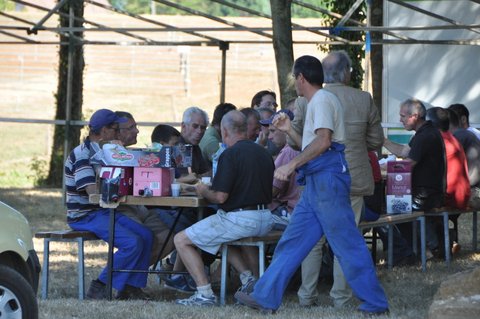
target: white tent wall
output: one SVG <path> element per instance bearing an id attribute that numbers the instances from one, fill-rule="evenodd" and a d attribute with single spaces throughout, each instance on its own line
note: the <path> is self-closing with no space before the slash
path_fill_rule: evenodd
<path id="1" fill-rule="evenodd" d="M 384 44 L 383 101 L 383 121 L 389 123 L 399 123 L 399 104 L 408 98 L 415 97 L 425 102 L 427 108 L 431 106 L 438 106 L 445 107 L 454 103 L 464 103 L 469 109 L 471 115 L 470 119 L 472 123 L 480 123 L 480 45 L 412 44 L 392 45 Z M 439 15 L 465 25 L 480 23 L 480 4 L 465 0 L 454 1 L 405 1 L 406 3 Z M 385 27 L 404 26 L 426 26 L 447 25 L 447 22 L 407 8 L 389 1 L 385 1 L 384 14 L 384 23 Z M 455 30 L 436 30 L 404 31 L 400 34 L 420 40 L 468 40 L 480 38 L 480 30 L 473 31 L 462 29 Z"/>

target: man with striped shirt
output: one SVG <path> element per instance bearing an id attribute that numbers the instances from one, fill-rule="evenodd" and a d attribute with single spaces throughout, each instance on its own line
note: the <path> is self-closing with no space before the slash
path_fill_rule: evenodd
<path id="1" fill-rule="evenodd" d="M 89 122 L 89 134 L 85 141 L 72 151 L 65 163 L 65 183 L 67 195 L 67 222 L 72 229 L 83 231 L 91 231 L 104 241 L 108 241 L 109 229 L 109 208 L 103 208 L 98 205 L 89 203 L 89 195 L 96 192 L 96 170 L 90 163 L 90 159 L 100 147 L 98 143 L 107 142 L 121 143 L 117 139 L 120 123 L 126 122 L 126 119 L 118 117 L 113 111 L 106 109 L 100 109 L 93 114 Z M 144 270 L 148 269 L 153 236 L 150 230 L 121 214 L 116 214 L 115 223 L 115 246 L 117 250 L 114 256 L 113 269 L 127 269 Z M 148 295 L 143 292 L 141 288 L 146 286 L 147 280 L 147 273 L 114 272 L 112 284 L 117 291 L 116 299 L 127 299 L 136 298 L 147 299 Z M 107 270 L 105 267 L 98 278 L 92 282 L 87 293 L 87 299 L 105 299 L 107 295 L 106 288 Z"/>

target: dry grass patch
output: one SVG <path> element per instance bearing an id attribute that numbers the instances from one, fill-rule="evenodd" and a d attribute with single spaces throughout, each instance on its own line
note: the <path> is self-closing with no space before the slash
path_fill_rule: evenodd
<path id="1" fill-rule="evenodd" d="M 338 310 L 331 307 L 328 296 L 329 285 L 323 283 L 319 284 L 321 306 L 307 309 L 299 307 L 295 291 L 289 291 L 285 296 L 283 305 L 274 316 L 264 316 L 253 310 L 234 305 L 232 295 L 236 287 L 230 286 L 226 307 L 204 308 L 189 308 L 175 305 L 173 300 L 187 296 L 164 288 L 159 284 L 157 275 L 150 275 L 147 290 L 153 297 L 155 301 L 77 301 L 77 246 L 72 243 L 51 243 L 51 269 L 49 287 L 49 300 L 39 302 L 40 318 L 49 319 L 78 318 L 102 319 L 111 318 L 119 319 L 128 318 L 207 318 L 211 319 L 230 318 L 270 318 L 283 319 L 306 318 L 362 318 L 355 311 L 356 302 L 346 309 Z M 377 273 L 388 296 L 390 304 L 391 318 L 426 318 L 428 309 L 441 282 L 451 274 L 480 266 L 480 253 L 471 252 L 471 214 L 466 214 L 459 218 L 461 252 L 448 268 L 443 261 L 427 262 L 427 273 L 422 272 L 419 266 L 387 269 L 384 262 L 377 264 Z M 64 208 L 62 202 L 61 190 L 56 189 L 0 189 L 0 199 L 22 212 L 29 219 L 33 232 L 66 228 Z M 106 263 L 107 245 L 100 241 L 90 241 L 85 244 L 85 276 L 87 288 L 91 279 L 95 279 Z M 43 241 L 35 239 L 34 243 L 41 262 L 43 258 Z M 379 257 L 384 258 L 380 245 Z"/>

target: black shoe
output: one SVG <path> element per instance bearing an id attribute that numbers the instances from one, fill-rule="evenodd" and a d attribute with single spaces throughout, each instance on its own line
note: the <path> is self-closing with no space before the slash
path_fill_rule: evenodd
<path id="1" fill-rule="evenodd" d="M 360 310 L 356 310 L 360 313 L 361 313 L 364 318 L 369 318 L 383 316 L 389 316 L 389 310 L 388 308 L 382 311 L 372 311 Z"/>
<path id="2" fill-rule="evenodd" d="M 152 300 L 151 296 L 145 292 L 140 288 L 128 285 L 126 285 L 124 289 L 121 291 L 117 292 L 115 299 L 120 300 Z"/>
<path id="3" fill-rule="evenodd" d="M 196 285 L 192 278 L 191 280 L 187 279 L 190 277 L 191 278 L 189 275 L 171 275 L 171 276 L 164 278 L 164 287 L 170 289 L 175 290 L 179 292 L 186 293 L 192 293 L 196 292 Z"/>
<path id="4" fill-rule="evenodd" d="M 394 264 L 395 267 L 411 266 L 416 265 L 418 261 L 416 256 L 415 255 L 412 255 L 404 257 L 395 263 Z"/>
<path id="5" fill-rule="evenodd" d="M 276 310 L 272 309 L 265 308 L 256 302 L 250 295 L 245 293 L 241 291 L 237 291 L 234 296 L 237 301 L 241 304 L 260 311 L 261 313 L 266 314 L 273 314 Z"/>
<path id="6" fill-rule="evenodd" d="M 92 280 L 89 288 L 86 295 L 86 298 L 92 300 L 100 300 L 107 299 L 107 296 L 106 285 L 97 279 L 98 280 Z"/>

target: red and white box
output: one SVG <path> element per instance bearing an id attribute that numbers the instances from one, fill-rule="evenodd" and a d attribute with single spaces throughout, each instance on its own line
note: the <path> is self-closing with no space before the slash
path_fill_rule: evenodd
<path id="1" fill-rule="evenodd" d="M 171 196 L 171 185 L 174 179 L 174 169 L 172 168 L 141 167 L 134 167 L 133 170 L 134 177 L 133 194 L 135 196 Z"/>
<path id="2" fill-rule="evenodd" d="M 99 177 L 103 179 L 111 179 L 120 176 L 118 195 L 120 197 L 128 195 L 132 195 L 133 191 L 133 167 L 101 167 Z"/>
<path id="3" fill-rule="evenodd" d="M 387 214 L 398 214 L 411 213 L 412 211 L 411 179 L 411 170 L 412 166 L 410 161 L 389 161 L 387 164 L 387 181 L 386 200 Z"/>

